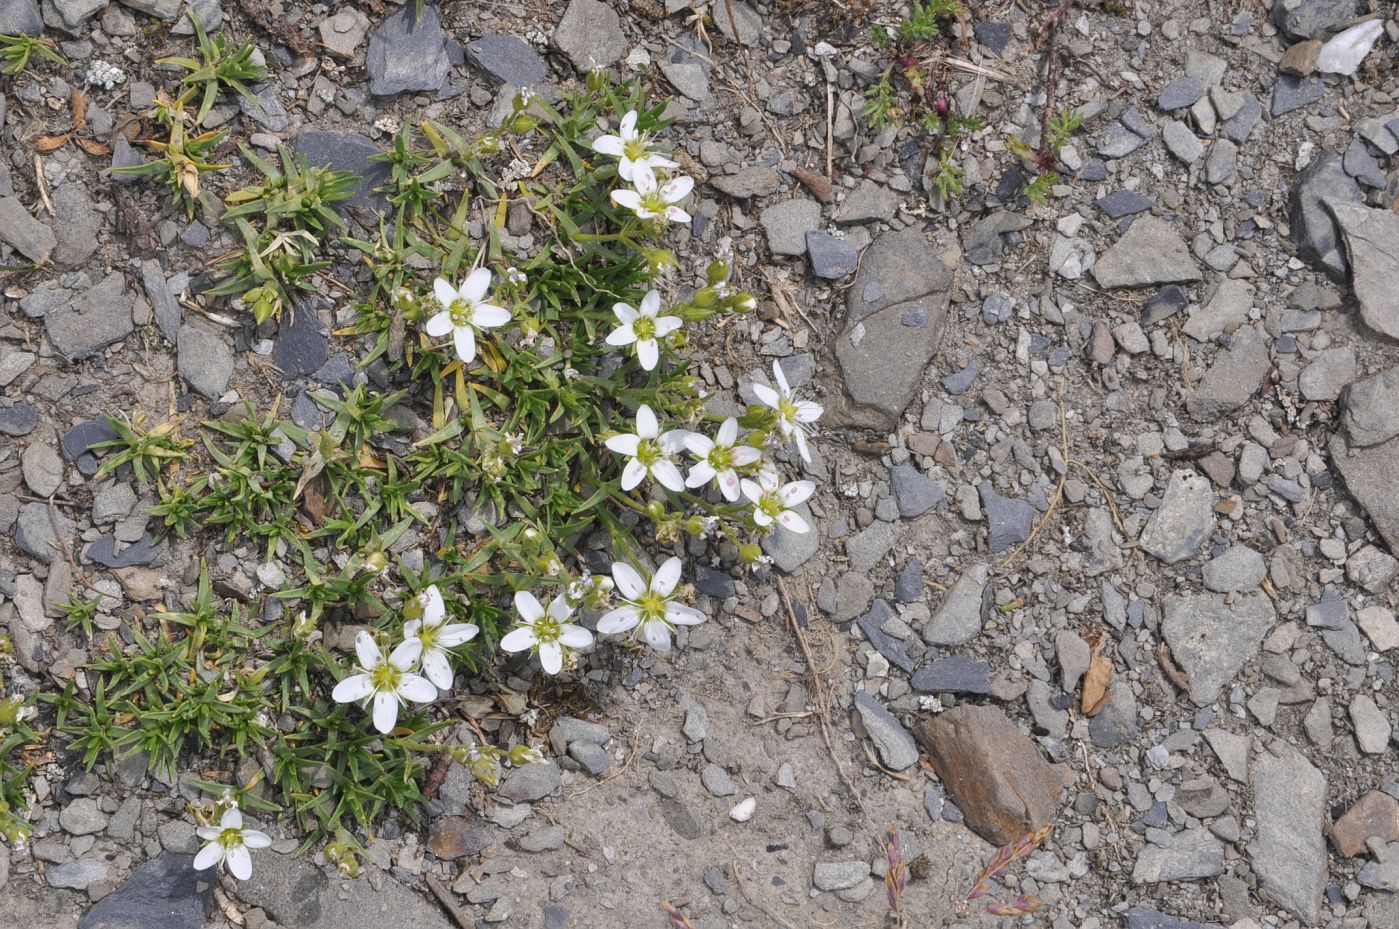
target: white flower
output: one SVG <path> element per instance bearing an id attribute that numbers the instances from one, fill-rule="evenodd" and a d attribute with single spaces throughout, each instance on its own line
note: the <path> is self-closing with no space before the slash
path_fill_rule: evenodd
<path id="1" fill-rule="evenodd" d="M 613 563 L 612 573 L 623 604 L 599 619 L 598 632 L 612 636 L 636 630 L 646 643 L 660 652 L 668 652 L 671 647 L 671 630 L 677 625 L 694 625 L 704 622 L 706 618 L 700 611 L 676 602 L 676 590 L 682 569 L 681 559 L 673 557 L 662 564 L 647 584 L 632 566 L 623 562 Z"/>
<path id="2" fill-rule="evenodd" d="M 476 352 L 476 331 L 503 326 L 510 322 L 511 316 L 507 309 L 482 301 L 490 287 L 491 275 L 489 269 L 479 268 L 470 273 L 457 288 L 444 279 L 438 277 L 434 282 L 434 294 L 443 309 L 427 321 L 424 328 L 429 337 L 439 338 L 453 332 L 457 354 L 464 363 L 473 362 Z"/>
<path id="3" fill-rule="evenodd" d="M 717 484 L 726 500 L 733 502 L 740 498 L 740 480 L 735 469 L 761 460 L 761 451 L 748 445 L 734 446 L 738 436 L 738 421 L 731 416 L 721 424 L 715 440 L 696 433 L 688 433 L 685 438 L 685 447 L 700 460 L 691 467 L 686 483 L 688 488 L 696 488 L 712 482 Z"/>
<path id="4" fill-rule="evenodd" d="M 688 223 L 691 219 L 689 214 L 676 205 L 687 197 L 693 188 L 694 182 L 691 177 L 683 175 L 675 177 L 658 189 L 656 177 L 649 173 L 636 173 L 633 182 L 635 189 L 618 189 L 611 192 L 611 199 L 619 205 L 634 212 L 641 219 L 661 218 L 680 223 Z"/>
<path id="5" fill-rule="evenodd" d="M 782 435 L 787 438 L 794 438 L 803 459 L 810 463 L 811 459 L 807 443 L 807 424 L 814 422 L 824 413 L 823 408 L 815 402 L 796 399 L 778 362 L 773 361 L 773 372 L 779 389 L 775 390 L 763 384 L 753 384 L 753 390 L 762 402 L 778 412 L 777 422 Z"/>
<path id="6" fill-rule="evenodd" d="M 380 733 L 388 734 L 396 724 L 400 703 L 405 700 L 427 704 L 436 698 L 437 690 L 429 680 L 411 672 L 422 654 L 423 644 L 418 638 L 406 638 L 386 657 L 369 632 L 362 630 L 356 638 L 355 646 L 359 662 L 359 671 L 336 684 L 332 696 L 337 703 L 347 703 L 373 698 L 372 714 L 375 727 Z"/>
<path id="7" fill-rule="evenodd" d="M 417 639 L 421 645 L 420 663 L 425 676 L 439 690 L 445 691 L 451 688 L 454 674 L 447 657 L 448 650 L 471 640 L 479 634 L 479 627 L 470 623 L 443 624 L 448 613 L 437 585 L 431 585 L 420 593 L 417 599 L 423 610 L 421 618 L 408 621 L 404 627 L 405 639 Z"/>
<path id="8" fill-rule="evenodd" d="M 636 130 L 638 112 L 633 110 L 624 115 L 619 126 L 619 135 L 602 135 L 592 143 L 594 150 L 602 154 L 619 157 L 618 175 L 625 181 L 632 181 L 639 176 L 649 176 L 654 186 L 656 168 L 668 169 L 678 167 L 677 163 L 652 150 L 649 143 L 649 134 Z"/>
<path id="9" fill-rule="evenodd" d="M 776 522 L 794 533 L 807 533 L 810 527 L 806 520 L 791 509 L 809 499 L 815 490 L 815 484 L 807 479 L 780 485 L 777 473 L 764 469 L 760 474 L 757 482 L 747 479 L 741 481 L 742 492 L 754 505 L 753 520 L 760 527 L 767 527 Z"/>
<path id="10" fill-rule="evenodd" d="M 271 843 L 270 837 L 260 831 L 244 828 L 241 814 L 235 805 L 223 813 L 218 826 L 201 826 L 196 829 L 197 835 L 206 842 L 194 858 L 193 867 L 197 870 L 203 870 L 222 863 L 236 879 L 245 880 L 251 876 L 251 858 L 248 849 L 268 847 Z"/>
<path id="11" fill-rule="evenodd" d="M 682 430 L 671 430 L 661 435 L 655 413 L 643 403 L 636 413 L 636 434 L 621 434 L 607 439 L 605 444 L 610 450 L 630 457 L 621 479 L 621 487 L 625 492 L 635 488 L 648 475 L 671 491 L 681 492 L 686 485 L 680 471 L 670 457 L 682 448 L 686 432 Z"/>
<path id="12" fill-rule="evenodd" d="M 659 340 L 680 328 L 684 322 L 677 316 L 657 316 L 660 309 L 660 294 L 655 290 L 651 290 L 642 299 L 638 309 L 621 302 L 614 304 L 613 311 L 622 325 L 608 335 L 606 341 L 609 345 L 620 346 L 635 344 L 638 359 L 643 369 L 649 371 L 654 369 L 659 359 Z"/>
<path id="13" fill-rule="evenodd" d="M 556 674 L 562 669 L 564 648 L 582 648 L 592 644 L 593 636 L 587 629 L 567 622 L 573 610 L 563 595 L 555 597 L 546 610 L 528 590 L 515 593 L 515 607 L 523 622 L 500 639 L 500 647 L 506 652 L 517 652 L 537 649 L 541 666 L 547 674 Z"/>

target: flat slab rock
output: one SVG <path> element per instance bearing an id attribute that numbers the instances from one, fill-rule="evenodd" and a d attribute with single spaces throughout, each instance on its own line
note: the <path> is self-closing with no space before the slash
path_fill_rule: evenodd
<path id="1" fill-rule="evenodd" d="M 1391 551 L 1399 551 L 1399 495 L 1394 494 L 1394 488 L 1399 485 L 1399 435 L 1379 444 L 1362 447 L 1350 443 L 1338 433 L 1332 437 L 1329 447 L 1331 459 L 1352 497 L 1364 508 Z"/>
<path id="2" fill-rule="evenodd" d="M 1036 745 L 999 708 L 964 704 L 940 715 L 920 720 L 915 726 L 915 736 L 927 752 L 952 801 L 963 811 L 969 828 L 997 846 L 1008 844 L 1054 820 L 1064 790 L 1074 782 L 1072 771 L 1066 766 L 1047 762 Z"/>
<path id="3" fill-rule="evenodd" d="M 324 871 L 291 856 L 265 853 L 258 857 L 251 879 L 239 883 L 239 896 L 246 903 L 261 908 L 280 925 L 300 929 L 383 929 L 387 926 L 410 926 L 414 929 L 453 929 L 453 925 L 436 905 L 405 887 L 386 873 L 378 883 L 378 889 L 367 880 L 355 880 L 344 883 L 331 880 Z"/>
<path id="4" fill-rule="evenodd" d="M 1326 808 L 1326 779 L 1305 756 L 1288 744 L 1278 741 L 1257 756 L 1251 767 L 1256 833 L 1248 843 L 1248 852 L 1258 878 L 1262 895 L 1298 918 L 1305 925 L 1317 925 L 1320 916 L 1322 893 L 1327 878 L 1327 858 L 1323 833 Z"/>
<path id="5" fill-rule="evenodd" d="M 205 924 L 205 912 L 212 887 L 209 872 L 198 872 L 193 869 L 193 856 L 168 852 L 144 863 L 110 894 L 104 897 L 80 918 L 79 929 L 199 929 Z"/>
<path id="6" fill-rule="evenodd" d="M 1099 258 L 1092 268 L 1092 273 L 1100 286 L 1110 289 L 1196 281 L 1201 280 L 1201 273 L 1179 232 L 1165 220 L 1150 216 L 1143 216 L 1135 221 L 1125 234 Z"/>
<path id="7" fill-rule="evenodd" d="M 1176 662 L 1190 682 L 1190 697 L 1197 706 L 1207 706 L 1213 703 L 1222 688 L 1229 683 L 1248 660 L 1258 653 L 1263 639 L 1271 628 L 1277 616 L 1271 601 L 1264 593 L 1238 596 L 1231 605 L 1223 596 L 1200 595 L 1167 597 L 1164 603 L 1162 632 Z"/>
<path id="8" fill-rule="evenodd" d="M 1343 237 L 1351 270 L 1351 277 L 1363 321 L 1371 328 L 1392 339 L 1399 339 L 1399 305 L 1393 297 L 1399 287 L 1399 214 L 1354 203 L 1329 201 L 1325 204 L 1334 217 Z"/>

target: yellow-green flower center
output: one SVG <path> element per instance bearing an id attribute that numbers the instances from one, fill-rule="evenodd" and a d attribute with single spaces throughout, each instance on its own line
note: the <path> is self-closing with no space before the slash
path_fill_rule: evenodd
<path id="1" fill-rule="evenodd" d="M 536 638 L 541 644 L 556 641 L 561 637 L 561 623 L 547 614 L 531 624 Z"/>
<path id="2" fill-rule="evenodd" d="M 401 678 L 401 673 L 399 669 L 389 662 L 385 661 L 376 666 L 369 674 L 372 686 L 376 692 L 396 692 Z"/>
<path id="3" fill-rule="evenodd" d="M 437 643 L 441 627 L 433 625 L 429 625 L 423 624 L 418 630 L 416 634 L 422 645 L 422 651 L 425 653 L 430 651 L 437 647 Z"/>
<path id="4" fill-rule="evenodd" d="M 240 828 L 224 828 L 217 837 L 218 844 L 225 849 L 241 846 L 243 844 L 242 831 Z"/>
<path id="5" fill-rule="evenodd" d="M 783 512 L 784 508 L 779 497 L 775 494 L 770 493 L 763 495 L 758 505 L 762 512 L 774 519 L 775 519 Z"/>
<path id="6" fill-rule="evenodd" d="M 646 138 L 643 135 L 624 143 L 624 153 L 626 157 L 633 162 L 638 161 L 643 158 L 648 154 L 648 147 Z"/>
<path id="7" fill-rule="evenodd" d="M 654 591 L 646 591 L 634 604 L 640 614 L 643 624 L 664 619 L 667 599 Z"/>
<path id="8" fill-rule="evenodd" d="M 659 191 L 641 196 L 641 205 L 642 209 L 664 216 L 669 205 L 661 195 Z"/>
<path id="9" fill-rule="evenodd" d="M 473 322 L 474 308 L 472 303 L 460 297 L 452 301 L 448 309 L 453 324 L 459 327 L 469 325 Z"/>
<path id="10" fill-rule="evenodd" d="M 716 471 L 724 471 L 733 468 L 733 455 L 731 447 L 723 446 L 715 446 L 710 452 L 707 457 L 707 463 Z"/>
<path id="11" fill-rule="evenodd" d="M 783 396 L 779 402 L 778 411 L 781 419 L 789 423 L 795 424 L 797 421 L 798 407 L 790 398 Z"/>
<path id="12" fill-rule="evenodd" d="M 662 451 L 658 442 L 654 439 L 645 438 L 639 441 L 636 458 L 643 466 L 650 467 L 662 458 Z"/>
<path id="13" fill-rule="evenodd" d="M 632 327 L 637 340 L 642 341 L 656 338 L 656 323 L 654 318 L 649 316 L 641 315 L 636 318 L 632 323 Z"/>

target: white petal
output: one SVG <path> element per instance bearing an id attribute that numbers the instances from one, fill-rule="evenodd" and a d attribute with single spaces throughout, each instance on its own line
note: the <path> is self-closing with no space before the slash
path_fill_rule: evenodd
<path id="1" fill-rule="evenodd" d="M 641 314 L 652 318 L 656 318 L 661 306 L 661 298 L 659 292 L 653 289 L 647 292 L 643 298 L 640 305 L 639 310 Z"/>
<path id="2" fill-rule="evenodd" d="M 672 222 L 685 224 L 690 223 L 692 218 L 687 212 L 676 206 L 671 206 L 666 209 L 665 215 L 667 219 Z"/>
<path id="3" fill-rule="evenodd" d="M 480 303 L 475 306 L 473 313 L 473 323 L 480 328 L 497 328 L 508 324 L 512 318 L 510 311 L 504 307 L 487 303 Z"/>
<path id="4" fill-rule="evenodd" d="M 620 454 L 635 457 L 639 451 L 640 438 L 633 434 L 620 434 L 606 439 L 604 445 L 610 450 Z"/>
<path id="5" fill-rule="evenodd" d="M 454 327 L 450 312 L 444 309 L 428 319 L 423 329 L 431 338 L 439 338 L 451 332 Z"/>
<path id="6" fill-rule="evenodd" d="M 645 176 L 639 176 L 634 179 L 634 186 L 637 192 L 643 197 L 648 196 L 656 192 L 656 179 L 653 173 Z"/>
<path id="7" fill-rule="evenodd" d="M 547 612 L 549 617 L 561 623 L 567 620 L 573 614 L 573 607 L 569 602 L 566 596 L 560 594 L 553 599 L 549 605 Z"/>
<path id="8" fill-rule="evenodd" d="M 347 703 L 359 701 L 369 696 L 373 691 L 373 685 L 369 676 L 365 674 L 358 674 L 346 678 L 338 683 L 332 693 L 333 700 L 338 703 Z"/>
<path id="9" fill-rule="evenodd" d="M 605 635 L 619 635 L 631 630 L 639 623 L 640 617 L 639 613 L 634 607 L 624 606 L 610 611 L 601 618 L 597 625 L 598 632 Z"/>
<path id="10" fill-rule="evenodd" d="M 222 845 L 217 842 L 212 842 L 203 846 L 196 855 L 193 862 L 193 869 L 198 870 L 204 870 L 217 864 L 223 859 L 224 850 Z"/>
<path id="11" fill-rule="evenodd" d="M 632 565 L 621 561 L 612 563 L 612 575 L 618 591 L 624 599 L 633 601 L 639 599 L 646 591 L 646 585 L 642 577 Z"/>
<path id="12" fill-rule="evenodd" d="M 647 339 L 636 342 L 636 349 L 639 362 L 643 370 L 650 371 L 655 369 L 659 359 L 659 350 L 657 341 L 653 339 Z"/>
<path id="13" fill-rule="evenodd" d="M 677 162 L 656 153 L 648 153 L 640 160 L 644 160 L 652 169 L 659 168 L 671 169 L 679 166 Z"/>
<path id="14" fill-rule="evenodd" d="M 687 430 L 677 429 L 667 431 L 659 436 L 659 441 L 664 453 L 668 455 L 678 454 L 685 450 L 685 442 L 690 434 Z"/>
<path id="15" fill-rule="evenodd" d="M 372 716 L 375 729 L 382 734 L 386 734 L 392 731 L 396 723 L 399 707 L 398 696 L 393 693 L 382 691 L 376 693 L 374 697 Z"/>
<path id="16" fill-rule="evenodd" d="M 641 205 L 641 195 L 634 190 L 628 189 L 619 189 L 611 191 L 610 198 L 618 205 L 634 212 L 639 212 Z"/>
<path id="17" fill-rule="evenodd" d="M 698 458 L 705 459 L 715 447 L 715 441 L 699 433 L 690 432 L 685 437 L 684 444 L 685 448 Z M 721 444 L 723 431 L 721 426 L 720 435 Z"/>
<path id="18" fill-rule="evenodd" d="M 724 498 L 730 502 L 736 502 L 740 495 L 740 481 L 735 471 L 729 468 L 719 475 L 719 487 Z"/>
<path id="19" fill-rule="evenodd" d="M 356 635 L 355 647 L 360 667 L 367 671 L 377 667 L 383 660 L 383 655 L 371 634 L 367 630 L 362 630 Z"/>
<path id="20" fill-rule="evenodd" d="M 638 311 L 628 304 L 619 302 L 613 305 L 613 310 L 614 314 L 623 325 L 628 325 L 634 321 L 639 315 Z"/>
<path id="21" fill-rule="evenodd" d="M 656 318 L 655 325 L 656 336 L 659 338 L 666 336 L 676 331 L 682 327 L 683 321 L 680 317 L 672 316 L 662 316 Z"/>
<path id="22" fill-rule="evenodd" d="M 780 397 L 772 388 L 764 384 L 754 383 L 752 386 L 754 393 L 763 404 L 776 410 L 780 405 Z"/>
<path id="23" fill-rule="evenodd" d="M 686 480 L 686 487 L 695 488 L 705 486 L 715 478 L 715 470 L 705 461 L 700 461 L 692 466 Z"/>
<path id="24" fill-rule="evenodd" d="M 389 663 L 401 671 L 407 671 L 415 665 L 421 656 L 423 646 L 421 640 L 417 638 L 408 638 L 395 647 L 388 659 Z"/>
<path id="25" fill-rule="evenodd" d="M 484 267 L 475 269 L 464 279 L 459 288 L 459 295 L 469 303 L 475 303 L 481 301 L 489 289 L 492 275 L 490 271 Z"/>
<path id="26" fill-rule="evenodd" d="M 652 188 L 656 187 L 656 180 L 654 172 L 650 165 L 644 159 L 640 161 L 633 161 L 624 158 L 623 164 L 627 166 L 628 170 L 624 177 L 640 187 L 644 182 Z"/>
<path id="27" fill-rule="evenodd" d="M 226 853 L 225 862 L 230 873 L 238 880 L 248 880 L 251 875 L 251 857 L 249 851 L 242 844 L 228 848 Z"/>
<path id="28" fill-rule="evenodd" d="M 398 696 L 416 703 L 429 703 L 436 699 L 438 692 L 433 683 L 426 678 L 415 674 L 405 674 L 402 679 L 397 690 Z M 447 682 L 443 689 L 449 689 L 451 682 L 451 671 L 448 665 L 446 674 Z M 441 658 L 441 653 L 433 652 L 436 657 Z"/>
<path id="29" fill-rule="evenodd" d="M 758 473 L 758 481 L 765 492 L 771 492 L 777 490 L 779 486 L 779 477 L 775 470 L 769 468 L 765 468 Z"/>
<path id="30" fill-rule="evenodd" d="M 454 335 L 455 347 L 459 358 L 465 363 L 469 363 L 474 360 L 476 353 L 474 331 L 468 326 L 463 326 L 456 329 Z"/>
<path id="31" fill-rule="evenodd" d="M 740 485 L 743 495 L 749 499 L 752 503 L 756 504 L 760 502 L 762 497 L 762 488 L 752 480 L 746 479 L 741 479 Z"/>
<path id="32" fill-rule="evenodd" d="M 685 485 L 683 476 L 675 463 L 667 459 L 656 461 L 652 466 L 651 474 L 661 485 L 670 490 L 678 493 L 684 490 Z"/>
<path id="33" fill-rule="evenodd" d="M 789 395 L 791 391 L 788 381 L 778 361 L 774 359 L 773 366 L 773 373 L 780 390 L 783 395 Z"/>
<path id="34" fill-rule="evenodd" d="M 457 289 L 452 286 L 448 281 L 442 278 L 438 278 L 434 280 L 433 287 L 435 297 L 445 310 L 453 302 L 458 299 L 459 295 Z"/>
<path id="35" fill-rule="evenodd" d="M 682 604 L 672 603 L 667 605 L 666 616 L 671 623 L 678 625 L 695 625 L 705 622 L 707 617 L 697 609 Z"/>
<path id="36" fill-rule="evenodd" d="M 443 651 L 436 649 L 423 653 L 422 660 L 422 667 L 424 674 L 433 686 L 443 691 L 450 691 L 453 680 L 453 674 L 450 663 Z"/>
<path id="37" fill-rule="evenodd" d="M 753 514 L 754 523 L 759 527 L 766 527 L 772 525 L 773 521 L 772 517 L 759 507 L 755 507 Z"/>
<path id="38" fill-rule="evenodd" d="M 821 405 L 812 401 L 798 401 L 796 404 L 796 413 L 795 417 L 798 422 L 804 423 L 813 422 L 820 418 L 824 411 Z"/>
<path id="39" fill-rule="evenodd" d="M 243 842 L 246 847 L 252 849 L 264 848 L 270 846 L 272 839 L 267 835 L 261 831 L 248 829 L 243 831 L 242 836 Z"/>
<path id="40" fill-rule="evenodd" d="M 444 648 L 452 648 L 472 640 L 479 634 L 479 627 L 474 624 L 450 624 L 439 629 L 437 639 L 439 645 Z"/>
<path id="41" fill-rule="evenodd" d="M 683 568 L 681 558 L 672 556 L 660 566 L 653 577 L 651 583 L 651 590 L 663 596 L 669 596 L 675 589 L 680 579 Z"/>
<path id="42" fill-rule="evenodd" d="M 232 829 L 237 830 L 242 828 L 243 824 L 243 817 L 236 806 L 229 808 L 222 813 L 220 820 L 220 828 L 224 830 Z"/>
<path id="43" fill-rule="evenodd" d="M 792 431 L 800 455 L 804 462 L 810 463 L 812 459 L 810 453 L 808 442 L 804 430 L 797 428 Z"/>
<path id="44" fill-rule="evenodd" d="M 642 404 L 637 411 L 636 417 L 637 435 L 642 438 L 656 438 L 659 434 L 659 424 L 654 413 L 648 405 Z"/>
<path id="45" fill-rule="evenodd" d="M 662 653 L 669 652 L 671 647 L 671 640 L 669 628 L 662 622 L 649 622 L 642 630 L 642 637 L 645 642 L 657 651 Z"/>
<path id="46" fill-rule="evenodd" d="M 532 623 L 545 615 L 544 607 L 532 593 L 525 590 L 515 592 L 514 601 L 516 610 L 527 623 Z"/>
<path id="47" fill-rule="evenodd" d="M 534 631 L 531 626 L 520 626 L 510 631 L 500 640 L 499 647 L 504 651 L 513 653 L 528 650 L 536 644 L 536 639 Z"/>
<path id="48" fill-rule="evenodd" d="M 761 460 L 762 452 L 759 450 L 750 446 L 742 445 L 732 447 L 731 452 L 732 459 L 735 466 L 740 467 L 748 465 Z"/>
<path id="49" fill-rule="evenodd" d="M 728 447 L 733 446 L 737 439 L 738 435 L 738 423 L 736 418 L 732 417 L 728 417 L 724 421 L 717 432 L 716 440 L 717 444 Z"/>
<path id="50" fill-rule="evenodd" d="M 541 667 L 547 674 L 554 675 L 561 671 L 563 653 L 562 648 L 558 642 L 542 643 L 539 650 L 539 656 Z"/>
<path id="51" fill-rule="evenodd" d="M 561 628 L 559 641 L 565 646 L 576 649 L 586 648 L 593 643 L 593 634 L 584 627 L 573 624 L 564 624 Z"/>
<path id="52" fill-rule="evenodd" d="M 620 482 L 620 486 L 623 491 L 630 491 L 639 485 L 648 473 L 646 467 L 634 458 L 629 461 L 624 469 Z"/>
<path id="53" fill-rule="evenodd" d="M 808 522 L 799 514 L 790 510 L 784 510 L 778 515 L 778 520 L 783 527 L 794 533 L 803 534 L 809 531 L 810 527 Z"/>
<path id="54" fill-rule="evenodd" d="M 636 125 L 638 118 L 638 114 L 636 110 L 629 110 L 622 118 L 619 125 L 619 131 L 622 138 L 628 140 L 633 140 L 637 138 Z"/>
<path id="55" fill-rule="evenodd" d="M 694 186 L 694 179 L 685 175 L 680 175 L 669 181 L 661 190 L 661 196 L 668 205 L 678 203 L 690 194 Z"/>
<path id="56" fill-rule="evenodd" d="M 434 626 L 440 623 L 446 616 L 446 607 L 439 588 L 434 583 L 419 593 L 419 601 L 423 608 L 423 619 L 429 626 Z"/>
<path id="57" fill-rule="evenodd" d="M 594 140 L 592 147 L 598 153 L 615 157 L 621 156 L 624 149 L 624 140 L 617 135 L 603 135 Z"/>
<path id="58" fill-rule="evenodd" d="M 207 840 L 216 839 L 221 833 L 221 828 L 216 826 L 198 826 L 195 831 L 197 836 L 202 839 Z"/>
<path id="59" fill-rule="evenodd" d="M 629 323 L 621 326 L 614 330 L 607 336 L 605 340 L 607 344 L 618 347 L 630 344 L 636 341 L 636 335 L 632 325 Z"/>
<path id="60" fill-rule="evenodd" d="M 814 481 L 802 480 L 786 484 L 782 489 L 780 494 L 784 506 L 791 507 L 801 504 L 810 498 L 814 492 L 815 488 Z"/>

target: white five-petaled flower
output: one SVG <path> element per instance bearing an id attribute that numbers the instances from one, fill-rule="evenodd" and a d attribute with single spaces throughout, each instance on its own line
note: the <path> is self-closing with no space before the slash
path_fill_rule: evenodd
<path id="1" fill-rule="evenodd" d="M 613 451 L 630 457 L 621 479 L 621 487 L 625 492 L 635 488 L 648 475 L 671 491 L 680 492 L 685 488 L 685 481 L 679 469 L 670 456 L 680 451 L 686 434 L 685 430 L 670 430 L 662 434 L 655 415 L 648 405 L 643 404 L 637 409 L 635 434 L 621 434 L 605 440 L 606 447 Z"/>
<path id="2" fill-rule="evenodd" d="M 223 812 L 218 826 L 199 826 L 195 832 L 206 843 L 195 856 L 193 867 L 197 870 L 203 870 L 222 863 L 236 879 L 245 880 L 251 876 L 251 858 L 248 849 L 265 848 L 271 844 L 271 838 L 262 832 L 244 827 L 241 814 L 235 805 Z"/>
<path id="3" fill-rule="evenodd" d="M 420 662 L 424 675 L 438 689 L 444 691 L 451 689 L 454 674 L 447 656 L 448 650 L 476 638 L 480 627 L 467 623 L 446 624 L 447 612 L 441 593 L 436 585 L 430 585 L 416 597 L 422 609 L 422 617 L 406 622 L 404 628 L 405 639 L 417 639 L 421 644 Z"/>
<path id="4" fill-rule="evenodd" d="M 767 527 L 775 522 L 795 533 L 807 533 L 810 528 L 808 522 L 792 508 L 806 501 L 814 492 L 815 484 L 807 479 L 781 484 L 776 473 L 766 469 L 758 475 L 758 481 L 743 479 L 741 483 L 742 492 L 754 505 L 753 520 L 760 527 Z"/>
<path id="5" fill-rule="evenodd" d="M 400 703 L 405 700 L 427 704 L 436 698 L 437 690 L 430 681 L 412 671 L 422 655 L 423 643 L 419 638 L 406 638 L 386 656 L 370 633 L 362 630 L 356 637 L 355 645 L 359 663 L 358 672 L 337 683 L 332 695 L 335 702 L 344 703 L 373 699 L 372 717 L 376 730 L 387 735 L 396 725 Z"/>
<path id="6" fill-rule="evenodd" d="M 500 327 L 510 322 L 511 314 L 507 309 L 483 301 L 491 283 L 491 272 L 485 268 L 478 268 L 470 273 L 458 287 L 453 287 L 446 279 L 438 278 L 434 281 L 434 294 L 443 309 L 427 321 L 424 328 L 429 337 L 439 338 L 452 332 L 458 357 L 465 363 L 473 362 L 476 352 L 476 334 L 478 330 Z"/>
<path id="7" fill-rule="evenodd" d="M 677 205 L 687 197 L 693 188 L 694 182 L 691 177 L 683 175 L 677 176 L 658 187 L 658 180 L 651 173 L 637 173 L 633 180 L 634 189 L 618 189 L 611 192 L 611 199 L 624 208 L 630 210 L 642 219 L 663 218 L 672 222 L 687 223 L 691 221 L 691 216 Z"/>
<path id="8" fill-rule="evenodd" d="M 500 646 L 506 652 L 516 652 L 537 649 L 541 666 L 546 673 L 553 675 L 562 669 L 564 648 L 584 648 L 593 642 L 593 634 L 585 628 L 567 622 L 573 610 L 563 595 L 555 597 L 546 610 L 534 595 L 526 591 L 517 591 L 514 599 L 516 610 L 523 621 L 501 639 Z"/>
<path id="9" fill-rule="evenodd" d="M 619 128 L 619 135 L 602 135 L 593 142 L 593 149 L 599 153 L 619 158 L 618 175 L 625 181 L 632 181 L 639 176 L 650 176 L 654 184 L 656 168 L 669 169 L 678 167 L 677 163 L 651 150 L 649 134 L 637 130 L 638 112 L 632 109 L 622 117 Z"/>
<path id="10" fill-rule="evenodd" d="M 677 625 L 694 625 L 704 622 L 706 618 L 700 611 L 676 601 L 676 590 L 682 568 L 681 559 L 672 556 L 657 570 L 647 584 L 633 566 L 622 562 L 613 563 L 612 572 L 622 604 L 599 619 L 598 632 L 613 635 L 634 631 L 649 645 L 662 653 L 671 649 L 671 630 Z"/>
<path id="11" fill-rule="evenodd" d="M 684 441 L 687 449 L 700 460 L 691 467 L 685 486 L 692 488 L 700 487 L 711 482 L 716 483 L 725 499 L 731 502 L 739 500 L 740 491 L 740 479 L 735 469 L 761 460 L 761 453 L 758 449 L 745 445 L 735 445 L 738 437 L 738 421 L 730 416 L 721 424 L 715 439 L 693 432 L 687 434 Z"/>
<path id="12" fill-rule="evenodd" d="M 677 315 L 658 316 L 660 309 L 660 294 L 655 290 L 651 290 L 642 299 L 638 308 L 622 302 L 614 304 L 613 311 L 621 325 L 607 336 L 606 342 L 610 345 L 621 346 L 635 343 L 638 359 L 643 369 L 649 371 L 654 369 L 659 359 L 659 340 L 680 328 L 684 322 Z"/>
<path id="13" fill-rule="evenodd" d="M 804 461 L 811 462 L 807 439 L 807 424 L 814 422 L 823 414 L 823 408 L 815 402 L 796 399 L 779 364 L 775 359 L 773 363 L 773 371 L 778 387 L 777 391 L 763 384 L 753 384 L 754 392 L 763 403 L 776 411 L 778 426 L 783 436 L 795 440 Z"/>

